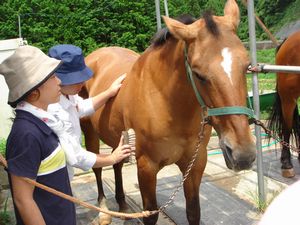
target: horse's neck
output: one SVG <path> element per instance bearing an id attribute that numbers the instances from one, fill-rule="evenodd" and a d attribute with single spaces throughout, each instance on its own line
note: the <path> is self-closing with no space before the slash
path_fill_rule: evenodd
<path id="1" fill-rule="evenodd" d="M 153 50 L 153 54 L 149 57 L 153 57 L 151 61 L 155 62 L 150 65 L 154 74 L 153 75 L 153 79 L 158 79 L 160 84 L 165 88 L 162 90 L 168 91 L 171 96 L 178 98 L 185 98 L 192 93 L 191 90 L 192 90 L 187 78 L 185 66 L 184 61 L 184 43 L 180 41 L 172 40 L 163 46 L 157 50 Z M 156 58 L 156 60 L 153 59 Z"/>
<path id="2" fill-rule="evenodd" d="M 188 80 L 186 73 L 186 70 L 184 62 L 184 43 L 176 40 L 172 40 L 163 46 L 157 49 L 153 49 L 149 52 L 147 65 L 146 69 L 151 72 L 152 83 L 156 85 L 155 89 L 160 91 L 164 99 L 165 103 L 169 108 L 174 113 L 186 114 L 186 116 L 193 114 L 198 111 L 195 106 L 197 103 L 192 87 Z"/>

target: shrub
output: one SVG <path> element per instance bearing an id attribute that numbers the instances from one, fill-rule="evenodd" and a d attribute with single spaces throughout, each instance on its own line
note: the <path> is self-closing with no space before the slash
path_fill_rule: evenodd
<path id="1" fill-rule="evenodd" d="M 4 157 L 5 155 L 6 143 L 6 139 L 2 138 L 0 138 L 0 152 Z"/>

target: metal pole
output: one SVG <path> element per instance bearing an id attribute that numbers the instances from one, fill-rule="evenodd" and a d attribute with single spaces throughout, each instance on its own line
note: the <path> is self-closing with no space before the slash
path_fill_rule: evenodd
<path id="1" fill-rule="evenodd" d="M 155 0 L 156 15 L 157 25 L 157 30 L 159 31 L 161 28 L 161 22 L 160 7 L 160 0 Z"/>
<path id="2" fill-rule="evenodd" d="M 21 19 L 19 13 L 18 15 L 18 22 L 19 34 L 19 38 L 22 38 L 21 29 Z"/>
<path id="3" fill-rule="evenodd" d="M 168 5 L 167 0 L 164 0 L 164 2 L 165 14 L 168 18 L 169 16 Z"/>
<path id="4" fill-rule="evenodd" d="M 255 126 L 256 143 L 257 151 L 257 165 L 258 187 L 259 203 L 265 203 L 265 194 L 264 185 L 263 166 L 262 149 L 261 144 L 261 129 L 259 126 Z M 247 4 L 248 12 L 248 16 L 249 34 L 250 44 L 251 60 L 252 66 L 256 65 L 257 63 L 256 52 L 256 42 L 255 25 L 254 8 L 254 4 L 253 0 L 248 0 L 248 6 Z M 252 79 L 253 85 L 252 89 L 253 91 L 254 112 L 257 119 L 259 119 L 260 115 L 259 91 L 258 78 L 258 73 L 254 71 Z"/>
<path id="5" fill-rule="evenodd" d="M 251 68 L 251 71 L 260 72 L 267 72 L 284 73 L 293 73 L 300 74 L 300 66 L 293 66 L 277 65 L 259 64 L 253 68 Z"/>

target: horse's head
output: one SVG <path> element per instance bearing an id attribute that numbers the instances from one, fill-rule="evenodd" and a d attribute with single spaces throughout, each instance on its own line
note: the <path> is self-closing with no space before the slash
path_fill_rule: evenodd
<path id="1" fill-rule="evenodd" d="M 245 75 L 249 62 L 247 51 L 238 37 L 236 32 L 239 22 L 239 10 L 238 6 L 234 0 L 228 0 L 224 10 L 224 16 L 214 16 L 208 13 L 202 18 L 188 25 L 182 23 L 176 20 L 164 17 L 165 22 L 170 33 L 177 39 L 184 43 L 187 49 L 187 59 L 196 81 L 196 85 L 205 103 L 208 108 L 217 108 L 235 106 L 246 106 L 247 92 Z M 237 171 L 250 168 L 256 156 L 256 149 L 253 138 L 251 134 L 247 116 L 243 114 L 231 114 L 227 115 L 212 116 L 210 119 L 211 123 L 217 132 L 220 140 L 220 145 L 228 168 L 233 169 Z"/>

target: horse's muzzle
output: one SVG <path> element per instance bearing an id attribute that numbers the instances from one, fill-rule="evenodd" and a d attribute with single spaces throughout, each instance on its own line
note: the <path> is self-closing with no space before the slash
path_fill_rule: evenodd
<path id="1" fill-rule="evenodd" d="M 246 170 L 251 168 L 256 157 L 255 145 L 254 144 L 250 144 L 243 148 L 241 146 L 234 148 L 232 148 L 222 140 L 220 142 L 220 146 L 223 152 L 223 154 L 227 167 L 237 172 L 242 170 Z"/>

